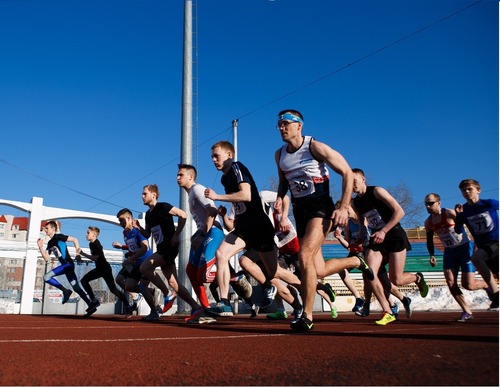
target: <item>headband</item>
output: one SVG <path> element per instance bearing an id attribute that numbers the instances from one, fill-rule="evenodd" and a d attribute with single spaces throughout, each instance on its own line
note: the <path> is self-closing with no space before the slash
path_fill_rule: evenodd
<path id="1" fill-rule="evenodd" d="M 278 122 L 283 120 L 287 120 L 292 122 L 296 122 L 303 123 L 303 120 L 298 116 L 291 113 L 286 113 L 284 114 L 279 116 L 279 118 Z"/>

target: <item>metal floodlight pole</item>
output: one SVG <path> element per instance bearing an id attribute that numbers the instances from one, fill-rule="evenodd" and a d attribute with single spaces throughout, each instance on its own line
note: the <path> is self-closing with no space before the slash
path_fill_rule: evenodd
<path id="1" fill-rule="evenodd" d="M 192 48 L 192 0 L 185 0 L 184 9 L 184 28 L 183 51 L 183 79 L 182 102 L 182 121 L 181 144 L 181 163 L 192 164 L 192 130 L 193 124 L 192 120 L 193 110 L 192 67 L 193 67 Z M 179 248 L 179 267 L 178 274 L 180 283 L 190 290 L 191 286 L 186 274 L 185 269 L 189 258 L 190 242 L 190 238 L 192 234 L 192 221 L 191 216 L 189 216 L 183 231 Z M 186 190 L 180 188 L 180 208 L 190 215 Z M 178 312 L 184 312 L 188 311 L 189 306 L 185 301 L 178 298 Z"/>

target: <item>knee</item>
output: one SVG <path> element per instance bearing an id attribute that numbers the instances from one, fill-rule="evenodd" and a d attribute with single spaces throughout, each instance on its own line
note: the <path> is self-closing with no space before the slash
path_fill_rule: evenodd
<path id="1" fill-rule="evenodd" d="M 462 295 L 462 292 L 459 287 L 455 282 L 452 286 L 449 286 L 450 292 L 453 296 L 457 296 Z"/>
<path id="2" fill-rule="evenodd" d="M 226 255 L 223 251 L 217 250 L 217 251 L 215 255 L 216 261 L 219 265 L 224 263 L 228 261 L 227 257 L 226 259 Z"/>
<path id="3" fill-rule="evenodd" d="M 44 281 L 46 282 L 50 280 L 51 277 L 52 279 L 53 273 L 51 272 L 47 273 L 46 273 L 43 278 Z"/>
<path id="4" fill-rule="evenodd" d="M 402 286 L 406 283 L 404 283 L 402 278 L 398 276 L 394 276 L 396 277 L 390 279 L 390 283 L 391 282 L 396 286 Z"/>
<path id="5" fill-rule="evenodd" d="M 456 282 L 453 280 L 451 280 L 447 279 L 446 282 L 448 287 L 451 289 L 456 286 Z"/>

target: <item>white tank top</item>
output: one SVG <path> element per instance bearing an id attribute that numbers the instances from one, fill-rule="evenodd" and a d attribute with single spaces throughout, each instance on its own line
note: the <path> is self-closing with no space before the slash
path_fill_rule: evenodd
<path id="1" fill-rule="evenodd" d="M 292 153 L 287 151 L 287 143 L 282 147 L 280 152 L 279 167 L 284 173 L 288 182 L 291 194 L 293 199 L 300 199 L 311 198 L 329 195 L 329 173 L 325 163 L 321 161 L 317 161 L 312 154 L 310 150 L 310 145 L 313 138 L 305 135 L 303 143 L 299 149 Z"/>

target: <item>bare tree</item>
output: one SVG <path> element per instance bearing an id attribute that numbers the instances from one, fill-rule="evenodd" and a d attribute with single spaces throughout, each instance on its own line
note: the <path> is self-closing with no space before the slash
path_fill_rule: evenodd
<path id="1" fill-rule="evenodd" d="M 401 206 L 405 212 L 405 216 L 403 218 L 401 222 L 404 228 L 412 228 L 422 226 L 423 222 L 422 220 L 423 216 L 423 212 L 424 208 L 420 203 L 416 203 L 414 199 L 413 195 L 410 189 L 406 183 L 401 182 L 397 185 L 388 187 L 387 190 L 398 202 Z"/>

